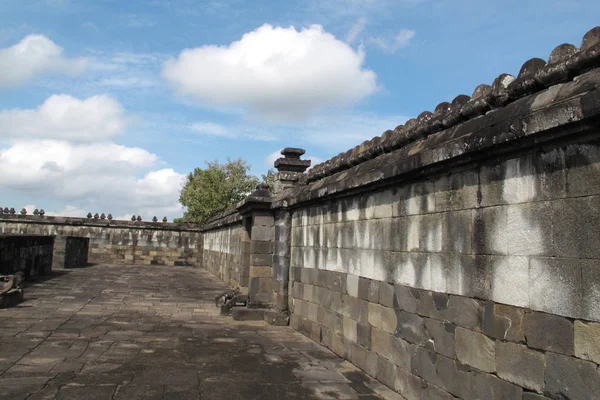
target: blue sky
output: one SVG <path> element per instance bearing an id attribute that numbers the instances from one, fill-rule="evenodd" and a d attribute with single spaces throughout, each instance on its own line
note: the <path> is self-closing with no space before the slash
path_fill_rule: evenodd
<path id="1" fill-rule="evenodd" d="M 554 47 L 565 42 L 579 45 L 583 34 L 599 23 L 600 2 L 557 0 L 532 1 L 402 0 L 195 1 L 191 0 L 0 0 L 0 159 L 0 205 L 11 207 L 35 206 L 59 214 L 81 216 L 89 212 L 109 212 L 118 217 L 136 214 L 175 217 L 183 213 L 176 201 L 183 177 L 195 167 L 203 167 L 206 160 L 247 159 L 256 175 L 266 171 L 281 148 L 290 146 L 307 148 L 307 156 L 317 162 L 338 154 L 462 93 L 470 95 L 479 83 L 490 83 L 502 72 L 517 74 L 523 62 L 533 57 L 547 58 Z"/>

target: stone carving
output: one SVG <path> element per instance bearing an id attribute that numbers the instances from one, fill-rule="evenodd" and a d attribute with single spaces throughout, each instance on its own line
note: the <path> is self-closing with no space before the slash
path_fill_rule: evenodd
<path id="1" fill-rule="evenodd" d="M 27 214 L 27 210 L 24 208 L 22 208 L 22 210 L 20 212 L 21 215 L 25 215 Z"/>
<path id="2" fill-rule="evenodd" d="M 9 212 L 9 211 L 8 207 L 5 207 L 3 211 L 4 214 L 8 214 Z"/>
<path id="3" fill-rule="evenodd" d="M 105 218 L 106 220 L 106 215 L 103 213 L 100 215 L 100 219 L 104 220 Z"/>
<path id="4" fill-rule="evenodd" d="M 152 220 L 154 222 L 158 222 L 158 219 L 155 215 Z"/>
<path id="5" fill-rule="evenodd" d="M 142 221 L 142 218 L 139 214 L 137 217 L 137 221 L 140 222 Z"/>
<path id="6" fill-rule="evenodd" d="M 136 221 L 136 217 L 134 214 L 131 218 L 131 221 Z"/>
<path id="7" fill-rule="evenodd" d="M 41 216 L 44 216 L 45 214 L 45 212 L 42 208 L 39 212 L 40 217 Z"/>
<path id="8" fill-rule="evenodd" d="M 33 213 L 34 215 L 38 215 L 39 214 L 39 210 L 36 208 Z"/>
<path id="9" fill-rule="evenodd" d="M 17 272 L 16 274 L 12 275 L 0 275 L 0 309 L 8 307 L 19 302 L 23 300 L 24 293 L 22 287 L 21 289 L 21 284 L 23 277 L 21 272 Z"/>
<path id="10" fill-rule="evenodd" d="M 163 223 L 166 223 L 168 220 L 166 216 L 162 219 Z"/>
<path id="11" fill-rule="evenodd" d="M 16 212 L 14 208 L 11 208 L 9 212 L 11 213 L 9 214 L 16 214 Z"/>
<path id="12" fill-rule="evenodd" d="M 112 214 L 109 213 L 107 217 L 109 219 L 107 220 L 112 220 L 113 218 Z"/>
<path id="13" fill-rule="evenodd" d="M 92 212 L 89 212 L 86 217 L 89 219 L 90 219 L 94 216 L 90 213 Z"/>
<path id="14" fill-rule="evenodd" d="M 93 217 L 95 219 L 99 219 L 99 214 L 97 213 L 95 213 Z"/>

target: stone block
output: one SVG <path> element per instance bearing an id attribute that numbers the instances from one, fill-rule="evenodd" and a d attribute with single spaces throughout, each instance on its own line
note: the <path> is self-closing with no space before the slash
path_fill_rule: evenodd
<path id="1" fill-rule="evenodd" d="M 271 278 L 273 274 L 273 271 L 272 267 L 268 266 L 251 266 L 250 269 L 250 273 L 249 277 L 252 278 L 257 278 L 255 277 L 264 278 Z"/>
<path id="2" fill-rule="evenodd" d="M 370 325 L 366 324 L 359 324 L 361 323 L 357 324 L 357 342 L 362 346 L 368 349 L 371 349 L 371 331 L 372 327 Z"/>
<path id="3" fill-rule="evenodd" d="M 273 241 L 274 237 L 274 230 L 272 227 L 262 226 L 253 226 L 251 230 L 251 237 L 252 241 Z"/>
<path id="4" fill-rule="evenodd" d="M 548 352 L 546 355 L 545 381 L 546 385 L 545 392 L 550 398 L 557 399 L 584 400 L 595 399 L 600 399 L 600 373 L 597 365 L 591 362 Z"/>
<path id="5" fill-rule="evenodd" d="M 411 360 L 414 349 L 414 346 L 400 338 L 394 336 L 390 336 L 389 339 L 390 351 L 389 358 L 394 364 L 403 369 L 407 371 L 411 371 Z"/>
<path id="6" fill-rule="evenodd" d="M 479 186 L 479 179 L 477 171 L 471 169 L 470 171 L 458 172 L 445 175 L 439 178 L 434 182 L 435 192 L 435 208 L 436 212 L 452 210 L 472 209 L 478 207 L 477 198 L 477 193 Z"/>
<path id="7" fill-rule="evenodd" d="M 425 329 L 433 345 L 434 350 L 438 353 L 453 359 L 456 359 L 455 342 L 455 326 L 448 326 L 449 323 L 443 323 L 437 320 L 426 318 L 425 321 Z"/>
<path id="8" fill-rule="evenodd" d="M 421 317 L 415 314 L 408 313 L 404 311 L 397 312 L 397 329 L 394 335 L 414 344 L 423 345 L 427 342 L 429 338 L 425 330 L 424 318 Z"/>
<path id="9" fill-rule="evenodd" d="M 273 216 L 267 215 L 254 215 L 253 218 L 253 225 L 256 226 L 263 226 L 270 227 L 274 226 L 274 220 Z"/>
<path id="10" fill-rule="evenodd" d="M 505 228 L 507 233 L 506 238 L 508 250 L 508 254 L 527 256 L 533 255 L 550 256 L 554 254 L 553 245 L 553 231 L 552 227 L 553 221 L 553 215 L 552 202 L 541 202 L 517 204 L 511 205 L 507 207 L 507 224 Z"/>
<path id="11" fill-rule="evenodd" d="M 359 297 L 359 276 L 350 274 L 347 274 L 346 279 L 347 284 L 346 285 L 347 293 L 351 296 L 357 298 Z"/>
<path id="12" fill-rule="evenodd" d="M 460 211 L 447 212 L 440 214 L 436 214 L 441 220 L 441 251 L 449 253 L 453 253 L 472 254 L 472 242 L 473 222 L 475 214 L 473 210 L 464 210 Z"/>
<path id="13" fill-rule="evenodd" d="M 371 328 L 371 350 L 384 357 L 389 357 L 391 352 L 391 344 L 390 339 L 392 335 L 389 334 L 381 330 L 376 328 Z"/>
<path id="14" fill-rule="evenodd" d="M 420 377 L 426 381 L 432 383 L 437 382 L 437 364 L 438 354 L 428 348 L 420 347 L 415 347 L 411 359 L 411 373 Z"/>
<path id="15" fill-rule="evenodd" d="M 495 341 L 480 333 L 459 327 L 456 327 L 456 352 L 458 360 L 463 364 L 466 364 L 485 372 L 496 372 L 496 367 L 495 356 L 496 346 Z"/>
<path id="16" fill-rule="evenodd" d="M 372 303 L 379 303 L 379 286 L 380 282 L 376 280 L 370 280 L 369 283 L 368 293 L 368 297 L 366 300 Z"/>
<path id="17" fill-rule="evenodd" d="M 483 303 L 479 300 L 461 296 L 449 295 L 448 297 L 447 304 L 442 307 L 443 303 L 434 301 L 434 293 L 427 291 L 412 292 L 418 293 L 417 314 L 443 321 L 448 321 L 464 328 L 481 331 L 483 314 Z M 440 295 L 435 296 L 440 297 Z"/>
<path id="18" fill-rule="evenodd" d="M 582 269 L 583 300 L 582 309 L 582 318 L 600 323 L 600 263 L 596 260 L 580 260 Z"/>
<path id="19" fill-rule="evenodd" d="M 250 245 L 250 253 L 257 254 L 271 254 L 273 249 L 273 244 L 270 242 L 252 241 Z"/>
<path id="20" fill-rule="evenodd" d="M 398 392 L 404 397 L 408 400 L 419 400 L 423 399 L 422 392 L 424 384 L 421 378 L 410 373 L 400 368 L 396 368 L 396 377 L 394 389 Z"/>
<path id="21" fill-rule="evenodd" d="M 394 284 L 394 308 L 405 311 L 411 313 L 416 313 L 418 301 L 410 287 L 404 285 Z"/>
<path id="22" fill-rule="evenodd" d="M 377 373 L 378 359 L 378 354 L 372 351 L 367 351 L 364 371 L 368 374 L 374 378 L 376 378 Z"/>
<path id="23" fill-rule="evenodd" d="M 585 321 L 574 321 L 574 348 L 576 357 L 592 361 L 600 365 L 600 324 L 591 322 L 587 323 Z"/>
<path id="24" fill-rule="evenodd" d="M 379 287 L 379 303 L 384 306 L 394 308 L 394 286 L 386 282 L 380 282 Z"/>
<path id="25" fill-rule="evenodd" d="M 358 325 L 356 321 L 350 318 L 344 317 L 343 320 L 343 333 L 345 338 L 352 342 L 357 343 L 358 343 L 358 330 L 357 325 Z"/>
<path id="26" fill-rule="evenodd" d="M 502 380 L 493 375 L 478 372 L 474 372 L 471 379 L 471 389 L 470 398 L 474 399 L 497 400 L 518 400 L 522 399 L 523 389 L 517 386 Z"/>
<path id="27" fill-rule="evenodd" d="M 395 333 L 397 329 L 397 323 L 398 321 L 396 311 L 392 308 L 381 306 L 379 308 L 381 312 L 381 329 L 391 334 Z"/>
<path id="28" fill-rule="evenodd" d="M 473 221 L 473 250 L 476 255 L 508 255 L 508 233 L 506 232 L 507 218 L 507 206 L 495 206 L 491 207 L 476 209 Z"/>
<path id="29" fill-rule="evenodd" d="M 377 329 L 382 329 L 382 316 L 383 308 L 381 305 L 369 302 L 368 305 L 368 323 L 374 327 L 379 328 Z"/>
<path id="30" fill-rule="evenodd" d="M 530 303 L 530 291 L 531 289 L 529 269 L 529 257 L 517 256 L 492 256 L 487 258 L 490 260 L 491 286 L 488 298 L 496 302 L 523 307 L 528 307 Z"/>
<path id="31" fill-rule="evenodd" d="M 525 314 L 524 321 L 524 331 L 528 346 L 543 350 L 547 350 L 567 355 L 574 355 L 574 330 L 573 323 L 565 318 L 549 314 L 537 312 L 533 312 Z"/>
<path id="32" fill-rule="evenodd" d="M 455 397 L 436 386 L 431 384 L 423 389 L 423 393 L 422 395 L 424 399 L 433 400 L 455 400 Z"/>
<path id="33" fill-rule="evenodd" d="M 319 308 L 317 304 L 311 303 L 309 301 L 308 306 L 308 314 L 307 318 L 312 321 L 315 321 L 316 323 L 318 316 L 318 308 Z"/>
<path id="34" fill-rule="evenodd" d="M 359 281 L 358 296 L 361 300 L 368 301 L 369 297 L 369 295 L 370 279 L 362 277 L 359 277 Z"/>
<path id="35" fill-rule="evenodd" d="M 523 394 L 523 400 L 550 400 L 549 398 L 535 393 L 530 392 L 526 392 L 524 393 Z"/>
<path id="36" fill-rule="evenodd" d="M 499 339 L 515 342 L 525 342 L 523 323 L 523 319 L 525 311 L 520 308 L 499 304 L 495 304 L 490 301 L 485 303 L 485 308 L 483 320 L 483 333 L 488 336 Z"/>
<path id="37" fill-rule="evenodd" d="M 582 316 L 582 296 L 583 298 L 582 267 L 587 266 L 578 259 L 552 258 L 541 258 L 531 257 L 530 262 L 530 280 L 531 284 L 530 295 L 531 299 L 530 304 L 530 308 L 539 311 L 576 318 Z"/>
<path id="38" fill-rule="evenodd" d="M 600 240 L 600 196 L 589 196 L 580 198 L 560 200 L 555 201 L 552 206 L 553 212 L 553 236 L 554 240 L 555 256 L 571 258 L 600 258 L 600 249 L 597 245 Z"/>
<path id="39" fill-rule="evenodd" d="M 544 372 L 545 362 L 543 353 L 528 349 L 527 346 L 506 342 L 499 341 L 496 345 L 496 364 L 498 376 L 502 379 L 528 389 L 534 390 L 538 392 L 542 392 L 544 387 Z"/>
<path id="40" fill-rule="evenodd" d="M 377 373 L 377 379 L 389 387 L 395 387 L 396 379 L 397 369 L 396 365 L 380 355 L 378 358 Z"/>
<path id="41" fill-rule="evenodd" d="M 471 387 L 471 375 L 472 375 L 470 367 L 463 365 L 452 359 L 442 356 L 438 356 L 437 361 L 437 379 L 435 383 L 438 386 L 457 397 L 463 399 L 469 398 Z"/>

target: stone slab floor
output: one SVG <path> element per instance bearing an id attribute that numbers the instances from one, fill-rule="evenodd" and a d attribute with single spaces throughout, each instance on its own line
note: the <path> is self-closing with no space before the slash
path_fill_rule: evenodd
<path id="1" fill-rule="evenodd" d="M 288 327 L 273 327 L 262 322 L 234 321 L 229 317 L 220 317 L 213 298 L 228 287 L 203 269 L 139 266 L 95 265 L 87 268 L 57 271 L 48 279 L 29 283 L 25 289 L 25 301 L 9 309 L 0 310 L 0 399 L 114 399 L 178 399 L 401 399 L 401 397 L 326 349 Z"/>

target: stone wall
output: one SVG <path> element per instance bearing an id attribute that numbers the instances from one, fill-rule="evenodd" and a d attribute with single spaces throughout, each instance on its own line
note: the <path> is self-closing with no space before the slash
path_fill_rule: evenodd
<path id="1" fill-rule="evenodd" d="M 600 177 L 600 144 L 588 143 L 539 152 L 438 176 L 426 181 L 401 184 L 389 189 L 327 202 L 295 211 L 292 220 L 292 326 L 334 350 L 409 399 L 449 398 L 520 399 L 524 390 L 559 398 L 600 398 L 600 376 L 596 367 L 600 360 L 600 345 L 594 337 L 600 330 L 600 256 L 596 244 L 600 239 L 600 188 L 593 183 Z"/>
<path id="2" fill-rule="evenodd" d="M 459 96 L 451 103 L 444 103 L 401 126 L 315 167 L 308 175 L 308 183 L 285 191 L 273 204 L 274 209 L 284 208 L 292 213 L 290 295 L 291 326 L 331 349 L 409 399 L 600 399 L 600 251 L 600 188 L 600 27 L 585 35 L 581 48 L 564 44 L 553 50 L 548 63 L 537 58 L 526 62 L 517 78 L 502 73 L 492 86 L 480 85 L 471 97 Z"/>
<path id="3" fill-rule="evenodd" d="M 53 247 L 53 237 L 29 236 L 8 236 L 0 235 L 0 275 L 10 275 L 18 272 L 22 272 L 24 277 L 40 275 L 46 275 L 51 272 L 52 267 Z"/>
<path id="4" fill-rule="evenodd" d="M 104 263 L 185 266 L 202 266 L 202 234 L 199 227 L 193 225 L 153 222 L 142 222 L 93 219 L 52 217 L 37 215 L 22 215 L 0 214 L 0 235 L 31 235 L 54 237 L 53 268 L 64 268 L 67 243 L 68 238 L 89 238 L 89 251 L 87 257 L 88 263 Z"/>
<path id="5" fill-rule="evenodd" d="M 217 228 L 213 230 L 209 230 L 204 233 L 203 252 L 203 258 L 202 262 L 210 272 L 232 287 L 243 289 L 248 287 L 248 278 L 249 276 L 248 263 L 243 263 L 243 254 L 248 252 L 249 242 L 243 239 L 247 235 L 241 222 L 239 220 L 237 223 Z"/>

